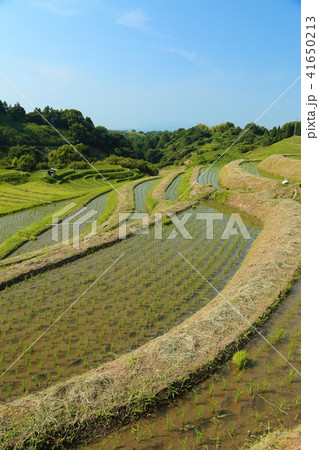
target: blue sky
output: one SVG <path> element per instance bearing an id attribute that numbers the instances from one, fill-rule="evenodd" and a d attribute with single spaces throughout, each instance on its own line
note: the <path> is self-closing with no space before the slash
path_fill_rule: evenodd
<path id="1" fill-rule="evenodd" d="M 296 0 L 230 0 L 226 1 L 200 0 L 0 0 L 0 72 L 16 86 L 33 105 L 41 108 L 47 105 L 57 108 L 75 108 L 90 116 L 96 125 L 103 125 L 110 129 L 133 129 L 140 130 L 185 128 L 201 123 L 209 125 L 230 121 L 240 126 L 255 120 L 300 74 L 300 2 Z M 270 127 L 300 118 L 300 81 L 257 123 Z M 32 109 L 0 78 L 0 98 L 11 103 L 19 102 L 28 112 Z"/>

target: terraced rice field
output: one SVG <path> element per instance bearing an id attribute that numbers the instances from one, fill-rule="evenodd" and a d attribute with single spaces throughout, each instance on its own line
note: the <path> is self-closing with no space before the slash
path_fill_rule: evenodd
<path id="1" fill-rule="evenodd" d="M 15 186 L 8 184 L 1 184 L 0 201 L 0 215 L 11 213 L 35 206 L 40 206 L 46 203 L 55 202 L 69 198 L 76 197 L 81 194 L 68 187 L 56 187 L 42 182 L 35 181 Z"/>
<path id="2" fill-rule="evenodd" d="M 199 183 L 205 185 L 210 185 L 216 189 L 220 190 L 221 189 L 219 185 L 218 184 L 218 174 L 221 168 L 217 167 L 212 167 L 208 168 L 202 167 L 204 168 L 201 168 L 198 180 Z"/>
<path id="3" fill-rule="evenodd" d="M 298 280 L 289 295 L 272 315 L 261 332 L 286 359 L 286 361 L 261 337 L 257 335 L 246 347 L 250 360 L 249 366 L 244 370 L 239 370 L 229 361 L 219 371 L 167 406 L 163 407 L 143 418 L 113 433 L 102 441 L 85 447 L 91 450 L 116 448 L 127 449 L 175 449 L 216 448 L 229 449 L 248 448 L 244 446 L 254 443 L 259 436 L 279 428 L 291 428 L 300 424 L 300 377 L 289 364 L 288 361 L 300 372 L 300 319 L 301 307 L 300 303 L 301 287 Z"/>
<path id="4" fill-rule="evenodd" d="M 251 162 L 246 162 L 241 164 L 241 167 L 245 170 L 251 173 L 256 175 L 260 175 L 260 173 L 257 166 L 261 162 L 259 161 L 255 161 Z"/>
<path id="5" fill-rule="evenodd" d="M 134 189 L 134 200 L 135 212 L 147 212 L 146 202 L 146 198 L 148 193 L 154 185 L 154 184 L 158 182 L 158 179 L 154 179 L 152 180 L 146 181 L 137 185 Z"/>
<path id="6" fill-rule="evenodd" d="M 106 207 L 108 198 L 108 193 L 105 193 L 88 202 L 86 206 L 78 209 L 63 219 L 59 225 L 57 225 L 59 242 L 63 242 L 63 232 L 67 233 L 66 239 L 72 239 L 73 231 L 72 225 L 82 217 L 89 211 L 95 211 L 97 213 L 79 227 L 79 232 L 80 234 L 91 227 L 93 221 L 97 220 L 104 211 Z M 38 236 L 36 240 L 30 240 L 25 243 L 16 250 L 9 255 L 14 256 L 21 255 L 25 253 L 41 249 L 56 243 L 52 237 L 52 228 L 50 228 Z M 70 201 L 66 201 L 63 206 L 70 203 Z"/>
<path id="7" fill-rule="evenodd" d="M 166 191 L 166 194 L 169 200 L 176 202 L 178 201 L 178 190 L 179 184 L 183 175 L 184 174 L 181 174 L 177 176 L 169 186 Z"/>
<path id="8" fill-rule="evenodd" d="M 94 189 L 105 186 L 108 187 L 118 181 L 126 181 L 138 178 L 142 176 L 133 170 L 125 169 L 119 166 L 101 166 L 97 165 L 96 167 L 100 174 L 93 170 L 81 170 L 83 171 L 68 170 L 64 173 L 59 174 L 62 185 L 68 186 L 73 189 L 79 189 L 83 190 Z"/>
<path id="9" fill-rule="evenodd" d="M 4 370 L 76 299 L 125 251 L 120 260 L 85 293 L 60 321 L 47 333 L 34 346 L 0 381 L 1 390 L 0 401 L 6 401 L 27 392 L 32 392 L 75 374 L 81 373 L 134 348 L 165 332 L 191 315 L 214 298 L 215 293 L 177 253 L 179 251 L 196 266 L 209 281 L 220 291 L 235 272 L 258 233 L 258 229 L 248 226 L 252 239 L 244 240 L 241 234 L 225 239 L 220 239 L 229 217 L 226 213 L 215 228 L 213 240 L 206 240 L 206 223 L 202 220 L 196 220 L 195 213 L 200 212 L 212 213 L 216 211 L 208 206 L 200 206 L 193 210 L 186 226 L 193 239 L 185 239 L 178 233 L 176 239 L 166 239 L 175 228 L 171 225 L 163 227 L 163 240 L 154 240 L 154 228 L 146 235 L 134 236 L 120 243 L 87 256 L 70 264 L 33 277 L 0 292 L 0 369 Z"/>
<path id="10" fill-rule="evenodd" d="M 71 200 L 67 200 L 58 202 L 45 204 L 44 205 L 24 210 L 13 214 L 2 216 L 0 218 L 0 244 L 7 238 L 13 235 L 14 233 L 23 229 L 51 214 L 68 204 Z"/>

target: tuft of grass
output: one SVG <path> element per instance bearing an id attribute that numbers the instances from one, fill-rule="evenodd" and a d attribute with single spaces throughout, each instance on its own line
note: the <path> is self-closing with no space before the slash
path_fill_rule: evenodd
<path id="1" fill-rule="evenodd" d="M 172 219 L 171 219 L 168 217 L 164 217 L 162 220 L 162 225 L 164 226 L 168 226 L 172 224 Z"/>
<path id="2" fill-rule="evenodd" d="M 248 359 L 248 354 L 246 350 L 241 350 L 237 352 L 236 352 L 233 357 L 232 360 L 234 364 L 237 368 L 241 370 L 246 368 L 247 367 Z"/>

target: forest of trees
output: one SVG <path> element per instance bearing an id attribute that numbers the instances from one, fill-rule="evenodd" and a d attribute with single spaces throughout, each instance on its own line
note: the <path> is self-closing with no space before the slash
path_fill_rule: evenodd
<path id="1" fill-rule="evenodd" d="M 274 127 L 270 130 L 264 127 L 253 124 L 248 124 L 242 129 L 229 122 L 210 127 L 200 124 L 188 129 L 181 128 L 175 131 L 159 131 L 145 132 L 132 130 L 128 131 L 111 131 L 103 126 L 95 126 L 92 120 L 88 117 L 84 117 L 80 111 L 74 109 L 58 110 L 47 106 L 43 109 L 37 108 L 41 115 L 36 111 L 27 113 L 23 107 L 18 103 L 12 106 L 0 100 L 0 168 L 22 168 L 28 171 L 45 168 L 51 165 L 58 168 L 72 165 L 80 167 L 82 159 L 46 121 L 51 124 L 64 136 L 91 162 L 108 159 L 134 167 L 148 174 L 157 174 L 158 168 L 174 164 L 180 164 L 191 155 L 200 155 L 209 151 L 218 156 L 244 132 L 239 142 L 233 146 L 232 151 L 244 153 L 261 146 L 266 146 L 293 135 L 300 135 L 301 129 L 301 122 L 291 122 L 279 127 Z"/>

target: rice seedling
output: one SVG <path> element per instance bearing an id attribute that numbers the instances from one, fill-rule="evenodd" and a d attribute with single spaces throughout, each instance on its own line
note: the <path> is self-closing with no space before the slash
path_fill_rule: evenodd
<path id="1" fill-rule="evenodd" d="M 119 433 L 115 433 L 111 438 L 112 438 L 114 442 L 114 447 L 112 448 L 119 448 L 119 443 L 120 437 Z M 103 441 L 101 445 L 102 446 L 103 446 L 102 448 L 101 446 L 102 450 L 104 447 L 104 443 Z"/>
<path id="2" fill-rule="evenodd" d="M 195 404 L 198 404 L 199 398 L 200 397 L 198 391 L 194 389 L 193 390 L 194 400 Z"/>
<path id="3" fill-rule="evenodd" d="M 204 433 L 204 430 L 202 429 L 195 428 L 195 432 L 197 445 L 202 445 Z"/>
<path id="4" fill-rule="evenodd" d="M 167 414 L 166 417 L 166 429 L 169 433 L 171 429 L 171 420 L 169 414 Z"/>
<path id="5" fill-rule="evenodd" d="M 133 425 L 132 430 L 132 431 L 135 436 L 135 439 L 138 441 L 136 442 L 141 442 L 143 438 L 142 431 L 142 429 L 140 425 L 136 425 L 135 428 Z"/>
<path id="6" fill-rule="evenodd" d="M 222 380 L 222 389 L 225 390 L 227 385 L 227 378 L 224 377 Z"/>
<path id="7" fill-rule="evenodd" d="M 281 392 L 284 386 L 285 382 L 285 381 L 284 377 L 281 376 L 279 382 L 279 389 Z"/>
<path id="8" fill-rule="evenodd" d="M 267 375 L 270 375 L 271 371 L 271 364 L 268 360 L 266 363 L 266 371 Z"/>
<path id="9" fill-rule="evenodd" d="M 234 437 L 235 435 L 235 423 L 232 421 L 230 421 L 230 431 L 229 433 L 231 437 Z"/>
<path id="10" fill-rule="evenodd" d="M 210 408 L 212 413 L 214 414 L 216 410 L 217 403 L 213 398 L 210 403 Z"/>
<path id="11" fill-rule="evenodd" d="M 240 400 L 240 399 L 244 393 L 244 389 L 236 389 L 235 393 L 235 397 L 237 404 Z"/>
<path id="12" fill-rule="evenodd" d="M 294 379 L 295 381 L 296 376 L 296 373 L 292 368 L 289 373 L 289 382 L 292 383 L 293 383 Z"/>
<path id="13" fill-rule="evenodd" d="M 203 408 L 204 410 L 203 406 L 199 407 L 198 407 L 196 411 L 196 417 L 198 422 L 200 422 L 202 420 L 203 414 Z"/>
<path id="14" fill-rule="evenodd" d="M 181 422 L 181 427 L 184 428 L 186 422 L 185 417 L 186 419 L 186 412 L 184 407 L 179 413 L 178 416 L 179 414 L 180 424 Z"/>
<path id="15" fill-rule="evenodd" d="M 247 389 L 248 393 L 250 396 L 253 395 L 254 391 L 254 388 L 255 384 L 251 379 L 248 383 L 248 387 Z"/>
<path id="16" fill-rule="evenodd" d="M 279 328 L 281 329 L 276 330 L 273 334 L 270 339 L 270 342 L 274 345 L 278 344 L 281 340 L 282 340 L 284 332 L 283 328 Z"/>
<path id="17" fill-rule="evenodd" d="M 221 445 L 221 431 L 219 430 L 217 434 L 215 442 L 216 442 L 216 448 L 219 448 Z"/>
<path id="18" fill-rule="evenodd" d="M 182 450 L 186 450 L 187 448 L 187 435 L 182 442 Z"/>
<path id="19" fill-rule="evenodd" d="M 153 432 L 154 423 L 150 425 L 147 427 L 147 428 L 149 436 L 151 439 L 154 437 L 154 430 Z"/>

